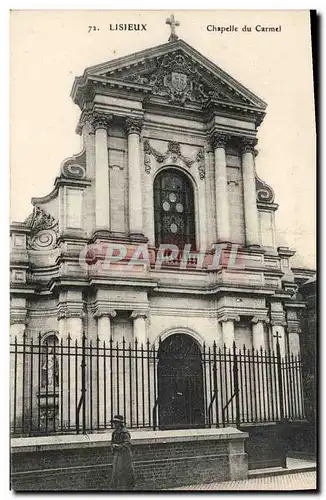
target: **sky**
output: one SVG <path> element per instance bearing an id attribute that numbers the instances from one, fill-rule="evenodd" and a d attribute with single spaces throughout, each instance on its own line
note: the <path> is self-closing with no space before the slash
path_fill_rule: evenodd
<path id="1" fill-rule="evenodd" d="M 301 267 L 315 268 L 316 196 L 315 126 L 312 67 L 308 11 L 174 11 L 175 18 L 181 22 L 176 31 L 180 37 L 269 104 L 266 117 L 258 132 L 258 155 L 256 165 L 258 176 L 274 188 L 276 202 L 280 205 L 276 215 L 277 244 L 295 249 L 297 253 L 292 262 Z M 167 42 L 170 28 L 164 23 L 171 11 L 21 11 L 11 11 L 10 76 L 10 140 L 11 220 L 24 220 L 32 210 L 30 198 L 47 195 L 53 188 L 54 181 L 60 170 L 60 164 L 65 158 L 79 152 L 81 148 L 81 138 L 74 132 L 81 111 L 70 99 L 70 91 L 75 77 L 82 74 L 87 67 Z M 146 23 L 147 31 L 110 31 L 109 26 L 118 23 Z M 254 29 L 257 25 L 268 27 L 282 27 L 280 32 L 259 32 Z M 230 27 L 228 32 L 208 32 L 207 25 Z M 242 31 L 245 25 L 253 30 Z M 97 27 L 90 31 L 88 26 Z"/>

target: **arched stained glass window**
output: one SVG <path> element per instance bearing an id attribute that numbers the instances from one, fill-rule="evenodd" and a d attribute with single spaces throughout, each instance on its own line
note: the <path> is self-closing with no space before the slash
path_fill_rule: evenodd
<path id="1" fill-rule="evenodd" d="M 156 246 L 163 244 L 172 244 L 178 246 L 179 250 L 183 248 L 185 244 L 191 244 L 191 249 L 195 250 L 196 245 L 195 230 L 194 197 L 193 187 L 187 176 L 181 172 L 175 169 L 167 169 L 157 175 L 154 182 L 154 205 L 155 227 L 155 240 Z"/>

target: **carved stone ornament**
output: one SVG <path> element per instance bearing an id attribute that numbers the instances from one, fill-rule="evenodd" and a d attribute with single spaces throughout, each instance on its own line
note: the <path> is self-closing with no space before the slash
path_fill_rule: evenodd
<path id="1" fill-rule="evenodd" d="M 31 230 L 30 236 L 28 240 L 28 248 L 36 250 L 48 249 L 47 250 L 57 247 L 56 246 L 58 234 L 58 223 L 53 216 L 48 213 L 44 210 L 37 206 L 35 206 L 33 212 L 32 217 L 28 219 L 28 224 Z"/>
<path id="2" fill-rule="evenodd" d="M 205 104 L 212 98 L 231 101 L 232 99 L 227 90 L 223 88 L 221 84 L 215 81 L 209 86 L 204 79 L 202 75 L 202 69 L 188 56 L 179 51 L 167 54 L 147 63 L 148 67 L 146 73 L 128 75 L 125 80 L 152 86 L 152 91 L 153 95 L 161 96 L 167 99 L 171 103 L 179 105 L 183 105 L 187 102 Z M 239 96 L 234 97 L 240 102 L 246 102 L 246 99 Z"/>
<path id="3" fill-rule="evenodd" d="M 198 163 L 198 170 L 200 179 L 203 179 L 205 176 L 205 157 L 204 152 L 202 148 L 197 152 L 195 158 L 191 159 L 184 156 L 181 152 L 181 148 L 179 143 L 175 141 L 169 141 L 166 152 L 162 154 L 150 145 L 149 141 L 145 139 L 144 144 L 144 158 L 145 172 L 149 174 L 151 171 L 151 156 L 152 154 L 158 163 L 163 163 L 168 159 L 173 162 L 180 160 L 189 168 L 196 162 Z"/>
<path id="4" fill-rule="evenodd" d="M 232 321 L 239 322 L 240 320 L 240 316 L 235 314 L 227 314 L 229 315 L 224 315 L 220 318 L 218 318 L 218 322 L 223 322 Z"/>
<path id="5" fill-rule="evenodd" d="M 100 129 L 109 130 L 107 129 L 111 126 L 113 119 L 113 115 L 111 114 L 106 114 L 95 112 L 89 118 L 89 119 L 94 131 Z"/>
<path id="6" fill-rule="evenodd" d="M 271 326 L 283 326 L 283 327 L 287 326 L 287 325 L 286 321 L 281 321 L 283 320 L 275 319 L 277 320 L 272 320 L 271 322 Z"/>
<path id="7" fill-rule="evenodd" d="M 267 184 L 263 181 L 256 175 L 256 198 L 258 202 L 267 203 L 273 203 L 275 198 L 275 194 L 272 188 Z"/>
<path id="8" fill-rule="evenodd" d="M 198 164 L 198 171 L 199 177 L 202 181 L 205 177 L 205 157 L 204 150 L 202 149 L 200 149 L 197 154 L 196 156 L 196 160 Z"/>
<path id="9" fill-rule="evenodd" d="M 251 323 L 256 324 L 259 322 L 263 322 L 267 324 L 271 321 L 270 320 L 267 316 L 261 317 L 254 316 L 251 320 Z"/>
<path id="10" fill-rule="evenodd" d="M 22 324 L 27 325 L 27 310 L 17 311 L 13 310 L 15 311 L 10 311 L 10 323 L 11 325 L 16 324 Z"/>
<path id="11" fill-rule="evenodd" d="M 133 133 L 140 134 L 141 132 L 142 127 L 143 123 L 143 120 L 138 118 L 127 118 L 125 123 L 125 127 L 127 134 L 131 134 Z"/>
<path id="12" fill-rule="evenodd" d="M 101 308 L 102 309 L 97 309 L 94 313 L 94 317 L 96 318 L 105 317 L 112 318 L 116 317 L 117 313 L 115 310 L 111 309 L 107 309 Z"/>
<path id="13" fill-rule="evenodd" d="M 133 319 L 140 318 L 144 318 L 144 319 L 148 318 L 149 314 L 149 312 L 145 310 L 136 310 L 131 313 L 131 318 Z"/>
<path id="14" fill-rule="evenodd" d="M 83 319 L 86 317 L 86 313 L 81 309 L 75 308 L 77 309 L 70 310 L 61 307 L 58 311 L 57 314 L 57 319 L 59 320 L 63 319 L 78 318 Z"/>
<path id="15" fill-rule="evenodd" d="M 225 134 L 215 131 L 209 136 L 209 141 L 214 149 L 218 148 L 222 148 L 225 149 L 228 143 L 231 139 L 231 137 L 229 134 Z"/>
<path id="16" fill-rule="evenodd" d="M 86 177 L 86 170 L 84 166 L 77 164 L 67 164 L 69 165 L 64 165 L 62 168 L 62 175 L 67 178 L 80 179 L 82 179 Z"/>
<path id="17" fill-rule="evenodd" d="M 240 142 L 240 149 L 242 154 L 249 153 L 255 154 L 255 145 L 256 147 L 258 141 L 257 138 L 254 138 L 242 137 L 239 142 Z"/>

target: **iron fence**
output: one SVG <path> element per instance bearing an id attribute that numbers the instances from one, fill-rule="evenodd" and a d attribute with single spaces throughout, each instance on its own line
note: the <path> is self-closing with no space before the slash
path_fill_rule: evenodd
<path id="1" fill-rule="evenodd" d="M 121 340 L 122 342 L 90 340 L 84 335 L 80 341 L 69 338 L 54 342 L 42 342 L 41 336 L 35 341 L 24 336 L 21 343 L 15 340 L 10 349 L 11 363 L 11 433 L 16 436 L 62 433 L 96 432 L 112 428 L 111 421 L 115 413 L 123 413 L 128 428 L 152 428 L 221 427 L 251 423 L 278 422 L 287 419 L 304 419 L 304 407 L 300 356 L 291 354 L 281 356 L 279 343 L 274 350 L 238 348 L 234 343 L 232 348 L 203 345 L 197 352 L 188 348 L 181 354 L 164 351 L 161 341 L 158 345 Z"/>

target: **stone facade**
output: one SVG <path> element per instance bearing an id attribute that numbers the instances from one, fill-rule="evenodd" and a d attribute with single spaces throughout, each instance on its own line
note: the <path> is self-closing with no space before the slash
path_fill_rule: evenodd
<path id="1" fill-rule="evenodd" d="M 63 161 L 52 192 L 44 197 L 32 199 L 33 211 L 26 221 L 11 225 L 11 340 L 46 338 L 52 333 L 58 339 L 80 341 L 84 331 L 89 340 L 137 341 L 154 344 L 176 333 L 192 336 L 200 344 L 231 347 L 234 341 L 241 347 L 260 349 L 274 348 L 278 337 L 282 354 L 300 351 L 298 311 L 305 305 L 296 297 L 297 287 L 290 261 L 295 252 L 285 247 L 276 247 L 274 214 L 277 207 L 273 190 L 257 176 L 255 165 L 257 132 L 265 114 L 265 103 L 182 40 L 173 40 L 166 44 L 86 69 L 83 75 L 75 79 L 71 96 L 81 113 L 76 132 L 82 136 L 83 147 L 81 152 Z M 194 245 L 187 254 L 183 248 L 174 255 L 164 253 L 157 243 L 153 186 L 159 174 L 168 171 L 181 172 L 194 191 Z"/>
<path id="2" fill-rule="evenodd" d="M 12 292 L 11 312 L 12 336 L 26 331 L 28 337 L 54 329 L 62 338 L 69 333 L 77 339 L 86 328 L 90 336 L 106 338 L 112 334 L 119 340 L 124 334 L 132 340 L 136 330 L 141 339 L 155 342 L 159 337 L 179 328 L 186 330 L 200 341 L 233 342 L 235 321 L 245 321 L 240 339 L 249 346 L 273 346 L 272 331 L 277 329 L 282 336 L 285 350 L 287 325 L 289 347 L 297 350 L 300 331 L 296 316 L 295 298 L 296 288 L 289 260 L 294 252 L 286 248 L 275 248 L 274 212 L 277 208 L 272 190 L 255 173 L 257 130 L 264 116 L 266 104 L 180 39 L 160 46 L 87 69 L 74 83 L 71 96 L 82 112 L 77 131 L 83 138 L 83 152 L 64 161 L 53 191 L 45 197 L 33 199 L 33 213 L 25 222 L 12 224 L 11 282 Z M 158 173 L 171 167 L 183 172 L 194 186 L 196 249 L 208 254 L 214 251 L 214 245 L 228 242 L 240 246 L 226 247 L 224 265 L 219 261 L 213 270 L 191 266 L 166 265 L 161 268 L 148 263 L 128 267 L 127 257 L 117 265 L 109 267 L 99 259 L 89 266 L 85 261 L 92 251 L 105 255 L 112 244 L 126 245 L 129 257 L 140 246 L 154 253 L 156 247 L 154 225 L 153 182 Z M 240 257 L 241 263 L 232 267 L 230 249 Z"/>

